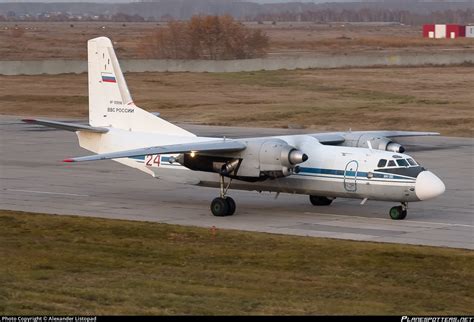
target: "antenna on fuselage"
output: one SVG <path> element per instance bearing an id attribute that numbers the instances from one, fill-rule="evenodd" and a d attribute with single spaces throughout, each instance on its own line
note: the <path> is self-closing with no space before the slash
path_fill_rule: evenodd
<path id="1" fill-rule="evenodd" d="M 368 146 L 371 151 L 373 150 L 372 146 L 370 141 L 368 139 L 367 144 Z"/>

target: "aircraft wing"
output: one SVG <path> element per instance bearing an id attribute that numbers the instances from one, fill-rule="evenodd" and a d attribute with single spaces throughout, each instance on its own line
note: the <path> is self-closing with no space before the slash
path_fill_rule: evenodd
<path id="1" fill-rule="evenodd" d="M 390 138 L 395 137 L 405 137 L 426 136 L 437 136 L 441 134 L 437 132 L 425 132 L 405 131 L 361 131 L 356 133 L 367 134 L 372 134 L 378 136 L 382 136 Z"/>
<path id="2" fill-rule="evenodd" d="M 22 121 L 26 123 L 33 124 L 41 125 L 54 128 L 70 131 L 83 131 L 97 133 L 104 133 L 109 132 L 107 128 L 98 127 L 94 127 L 86 125 L 77 124 L 61 122 L 47 120 L 39 119 L 23 119 Z"/>
<path id="3" fill-rule="evenodd" d="M 332 132 L 324 133 L 310 134 L 311 136 L 316 138 L 320 143 L 328 145 L 334 145 L 341 144 L 349 138 L 358 137 L 364 135 L 372 135 L 376 137 L 385 137 L 389 138 L 402 137 L 429 136 L 437 136 L 441 133 L 433 132 L 425 132 L 403 131 L 352 131 L 350 132 Z"/>
<path id="4" fill-rule="evenodd" d="M 157 154 L 173 154 L 178 153 L 201 152 L 234 152 L 244 150 L 247 146 L 243 142 L 226 139 L 222 140 L 199 142 L 193 142 L 189 143 L 149 147 L 115 152 L 99 154 L 89 156 L 66 159 L 63 162 L 75 162 L 92 161 L 123 158 Z"/>
<path id="5" fill-rule="evenodd" d="M 343 132 L 337 132 L 333 133 L 325 133 L 311 134 L 309 135 L 317 139 L 320 143 L 330 145 L 336 145 L 344 142 L 346 137 L 342 136 Z"/>

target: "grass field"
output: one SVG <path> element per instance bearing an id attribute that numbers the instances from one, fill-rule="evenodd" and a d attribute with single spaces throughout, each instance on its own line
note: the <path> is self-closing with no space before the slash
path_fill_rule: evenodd
<path id="1" fill-rule="evenodd" d="M 289 55 L 293 56 L 325 54 L 350 54 L 356 52 L 428 52 L 449 50 L 462 51 L 472 51 L 474 47 L 474 39 L 464 38 L 454 39 L 427 39 L 422 37 L 421 26 L 415 26 L 388 24 L 358 24 L 344 23 L 322 24 L 307 22 L 279 22 L 275 25 L 265 21 L 265 24 L 245 23 L 249 28 L 257 28 L 263 30 L 269 37 L 269 56 Z M 0 22 L 0 60 L 34 60 L 63 58 L 68 59 L 85 59 L 87 55 L 86 43 L 88 39 L 100 36 L 106 36 L 112 39 L 120 58 L 150 58 L 147 41 L 147 37 L 157 30 L 167 25 L 163 22 L 156 23 L 68 22 Z"/>
<path id="2" fill-rule="evenodd" d="M 453 67 L 379 68 L 245 72 L 237 73 L 128 73 L 126 77 L 135 103 L 149 111 L 159 111 L 164 118 L 174 122 L 187 122 L 216 125 L 274 127 L 305 127 L 315 131 L 338 130 L 372 130 L 383 129 L 437 131 L 444 135 L 474 137 L 474 92 L 471 87 L 474 82 L 474 66 L 457 66 Z M 0 76 L 0 114 L 8 114 L 28 116 L 69 117 L 88 117 L 87 74 L 69 75 L 13 76 Z"/>
<path id="3" fill-rule="evenodd" d="M 151 223 L 0 211 L 0 315 L 57 314 L 325 314 L 465 315 L 473 313 L 474 253 L 467 250 L 310 238 L 224 230 L 218 230 L 214 236 L 209 229 Z"/>

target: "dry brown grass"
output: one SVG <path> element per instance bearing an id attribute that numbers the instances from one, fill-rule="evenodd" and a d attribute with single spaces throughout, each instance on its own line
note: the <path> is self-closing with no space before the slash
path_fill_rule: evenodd
<path id="1" fill-rule="evenodd" d="M 417 52 L 421 51 L 450 49 L 461 50 L 474 50 L 474 39 L 422 39 L 421 34 L 421 27 L 417 26 L 336 24 L 332 25 L 308 23 L 280 23 L 273 25 L 268 22 L 262 25 L 254 23 L 247 23 L 251 28 L 260 29 L 266 32 L 270 39 L 269 55 L 288 55 L 368 52 L 384 50 Z M 120 58 L 150 58 L 150 50 L 143 45 L 147 38 L 166 24 L 162 23 L 89 23 L 74 22 L 72 27 L 70 22 L 46 23 L 5 23 L 0 23 L 0 60 L 32 60 L 64 58 L 69 59 L 85 59 L 87 54 L 86 46 L 87 40 L 99 36 L 109 36 L 113 41 Z M 21 36 L 15 36 L 15 28 L 21 32 Z"/>
<path id="2" fill-rule="evenodd" d="M 474 82 L 474 67 L 450 67 L 382 68 L 257 72 L 212 74 L 208 73 L 131 73 L 126 76 L 134 101 L 140 106 L 150 111 L 159 111 L 164 118 L 174 122 L 189 122 L 205 124 L 240 126 L 286 127 L 290 124 L 298 124 L 317 131 L 332 130 L 347 130 L 392 129 L 437 131 L 445 135 L 472 137 L 474 124 L 474 92 L 471 87 Z M 86 117 L 88 112 L 87 103 L 87 75 L 32 76 L 0 76 L 3 85 L 0 89 L 0 113 L 29 116 L 70 117 Z"/>
<path id="3" fill-rule="evenodd" d="M 70 27 L 71 23 L 25 23 L 0 23 L 0 60 L 32 60 L 55 59 L 61 58 L 70 59 L 86 59 L 87 55 L 87 41 L 92 38 L 102 36 L 109 36 L 114 42 L 115 48 L 120 58 L 135 58 L 143 57 L 143 51 L 140 47 L 143 36 L 148 34 L 160 27 L 155 24 L 143 24 L 138 23 L 131 25 L 124 23 L 86 23 L 74 22 L 72 27 Z M 17 28 L 24 30 L 23 36 L 13 38 L 11 30 Z"/>
<path id="4" fill-rule="evenodd" d="M 445 49 L 454 48 L 452 49 L 470 48 L 474 45 L 474 41 L 469 38 L 458 39 L 454 41 L 450 39 L 439 39 L 435 41 L 431 39 L 404 37 L 384 37 L 380 36 L 376 37 L 361 37 L 351 38 L 343 36 L 337 38 L 324 38 L 317 40 L 281 41 L 272 41 L 272 48 L 290 51 L 289 47 L 298 49 L 311 51 L 315 53 L 342 52 L 354 53 L 355 52 L 363 52 L 369 50 L 398 50 L 403 49 L 407 50 L 420 51 L 431 49 Z"/>
<path id="5" fill-rule="evenodd" d="M 287 23 L 277 25 L 272 28 L 263 26 L 270 37 L 273 52 L 288 53 L 347 53 L 388 50 L 418 52 L 449 49 L 470 50 L 474 49 L 474 40 L 465 38 L 455 39 L 425 39 L 421 37 L 421 26 L 381 25 L 371 25 L 337 24 L 329 25 L 307 24 Z"/>
<path id="6" fill-rule="evenodd" d="M 317 314 L 436 315 L 468 314 L 472 312 L 473 264 L 474 260 L 473 251 L 447 248 L 349 241 L 224 230 L 218 230 L 214 238 L 209 229 L 164 224 L 80 217 L 46 215 L 7 211 L 0 211 L 0 253 L 3 261 L 0 267 L 0 315 L 94 315 L 98 314 L 141 315 L 313 315 Z"/>

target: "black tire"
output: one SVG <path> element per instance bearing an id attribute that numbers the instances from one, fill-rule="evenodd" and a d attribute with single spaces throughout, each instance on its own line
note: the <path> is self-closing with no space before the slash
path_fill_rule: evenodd
<path id="1" fill-rule="evenodd" d="M 400 220 L 402 220 L 406 218 L 407 214 L 407 210 L 403 210 L 402 213 L 402 217 L 401 215 Z"/>
<path id="2" fill-rule="evenodd" d="M 326 197 L 316 196 L 310 195 L 309 197 L 312 204 L 312 205 L 317 206 L 327 206 L 331 204 L 333 200 Z"/>
<path id="3" fill-rule="evenodd" d="M 211 203 L 211 206 L 210 206 L 212 214 L 215 216 L 222 217 L 227 215 L 229 211 L 229 206 L 225 199 L 218 197 L 219 198 L 215 198 Z"/>
<path id="4" fill-rule="evenodd" d="M 401 220 L 405 219 L 407 215 L 407 211 L 402 209 L 404 208 L 401 206 L 395 206 L 390 209 L 389 214 L 392 220 Z"/>
<path id="5" fill-rule="evenodd" d="M 225 200 L 227 202 L 228 206 L 228 211 L 227 216 L 232 216 L 235 212 L 236 208 L 236 204 L 232 197 L 226 197 Z"/>

